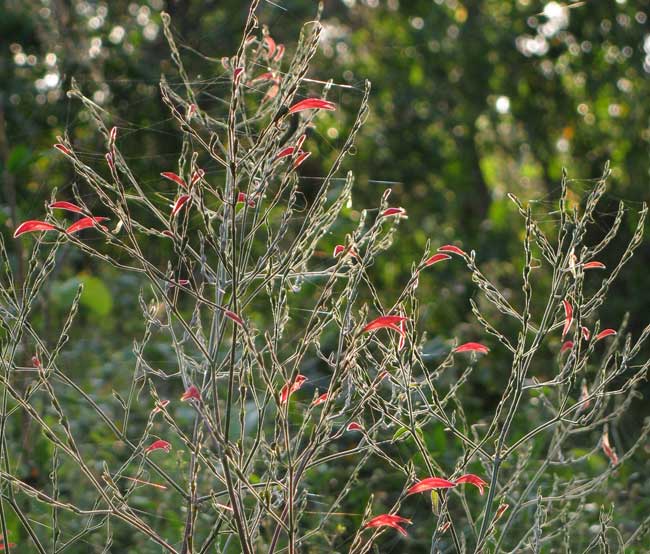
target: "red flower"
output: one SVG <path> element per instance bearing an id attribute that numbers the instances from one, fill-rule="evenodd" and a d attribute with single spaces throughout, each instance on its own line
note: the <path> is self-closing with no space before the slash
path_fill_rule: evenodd
<path id="1" fill-rule="evenodd" d="M 407 319 L 406 317 L 393 315 L 388 315 L 384 316 L 381 316 L 366 325 L 360 332 L 364 333 L 384 328 L 391 329 L 398 332 L 398 333 L 403 334 L 402 329 L 397 325 L 401 322 Z"/>
<path id="2" fill-rule="evenodd" d="M 25 233 L 40 231 L 47 231 L 56 230 L 56 227 L 53 225 L 42 221 L 34 220 L 29 220 L 20 224 L 16 229 L 13 236 L 15 238 Z"/>
<path id="3" fill-rule="evenodd" d="M 328 393 L 324 393 L 317 398 L 312 402 L 312 406 L 317 406 L 328 401 Z"/>
<path id="4" fill-rule="evenodd" d="M 257 77 L 251 80 L 250 82 L 253 83 L 260 81 L 272 80 L 276 80 L 273 72 L 266 72 L 262 74 L 261 74 Z"/>
<path id="5" fill-rule="evenodd" d="M 618 333 L 613 329 L 609 328 L 602 331 L 596 335 L 595 340 L 598 341 L 609 336 L 615 335 Z"/>
<path id="6" fill-rule="evenodd" d="M 116 170 L 115 169 L 114 160 L 112 153 L 108 152 L 105 155 L 105 159 L 111 170 L 112 171 Z"/>
<path id="7" fill-rule="evenodd" d="M 293 168 L 297 168 L 298 167 L 310 156 L 311 156 L 311 152 L 307 151 L 302 151 L 300 150 L 293 164 Z"/>
<path id="8" fill-rule="evenodd" d="M 454 349 L 454 353 L 459 353 L 471 351 L 486 354 L 489 352 L 489 348 L 479 343 L 473 342 L 469 342 L 463 344 L 459 346 Z"/>
<path id="9" fill-rule="evenodd" d="M 237 203 L 242 203 L 247 202 L 248 206 L 251 207 L 255 207 L 255 201 L 251 199 L 247 201 L 247 195 L 243 192 L 239 192 L 237 198 Z"/>
<path id="10" fill-rule="evenodd" d="M 412 524 L 411 520 L 402 517 L 398 515 L 388 514 L 383 514 L 373 518 L 364 525 L 365 528 L 372 527 L 377 527 L 388 526 L 393 528 L 397 530 L 406 537 L 407 533 L 404 528 L 399 525 L 401 523 Z"/>
<path id="11" fill-rule="evenodd" d="M 589 330 L 587 327 L 583 326 L 581 328 L 582 335 L 587 342 L 589 340 L 591 335 Z"/>
<path id="12" fill-rule="evenodd" d="M 564 338 L 569 330 L 572 323 L 573 317 L 573 309 L 570 303 L 565 299 L 562 302 L 564 307 L 565 315 L 565 321 L 562 334 L 562 338 Z"/>
<path id="13" fill-rule="evenodd" d="M 284 54 L 285 50 L 285 48 L 283 44 L 279 44 L 277 45 L 276 54 L 273 60 L 277 62 L 281 60 Z"/>
<path id="14" fill-rule="evenodd" d="M 61 209 L 77 213 L 83 213 L 82 208 L 72 203 L 65 201 L 58 201 L 49 205 L 49 208 L 54 209 Z"/>
<path id="15" fill-rule="evenodd" d="M 500 504 L 497 509 L 495 515 L 495 521 L 501 518 L 506 511 L 508 510 L 509 506 L 508 504 Z"/>
<path id="16" fill-rule="evenodd" d="M 410 495 L 436 489 L 441 489 L 452 488 L 457 485 L 453 482 L 443 478 L 433 477 L 429 477 L 420 481 L 411 487 L 407 491 L 407 495 Z"/>
<path id="17" fill-rule="evenodd" d="M 54 148 L 58 149 L 60 151 L 65 154 L 69 156 L 72 154 L 70 150 L 65 146 L 63 144 L 57 143 L 58 144 L 54 144 Z"/>
<path id="18" fill-rule="evenodd" d="M 583 269 L 604 269 L 607 267 L 602 262 L 596 261 L 591 261 L 593 262 L 588 262 L 583 265 Z"/>
<path id="19" fill-rule="evenodd" d="M 581 391 L 581 395 L 578 401 L 580 405 L 578 408 L 577 413 L 588 409 L 591 403 L 589 399 L 589 393 L 587 385 L 583 380 Z"/>
<path id="20" fill-rule="evenodd" d="M 298 112 L 309 109 L 321 109 L 325 110 L 332 111 L 336 110 L 336 105 L 329 101 L 317 98 L 309 98 L 300 101 L 291 106 L 288 111 L 289 114 L 297 113 Z"/>
<path id="21" fill-rule="evenodd" d="M 180 398 L 181 401 L 186 401 L 192 399 L 199 401 L 201 400 L 200 390 L 194 385 L 190 385 Z"/>
<path id="22" fill-rule="evenodd" d="M 238 84 L 241 76 L 244 71 L 244 67 L 239 67 L 234 70 L 233 79 L 233 80 L 236 86 Z"/>
<path id="23" fill-rule="evenodd" d="M 281 404 L 286 404 L 291 394 L 300 389 L 301 387 L 307 379 L 304 375 L 298 374 L 293 382 L 289 387 L 289 384 L 286 384 L 282 387 L 280 395 L 280 400 Z"/>
<path id="24" fill-rule="evenodd" d="M 352 422 L 347 426 L 346 430 L 349 431 L 363 431 L 363 427 L 358 423 L 356 422 Z"/>
<path id="25" fill-rule="evenodd" d="M 154 408 L 153 407 L 152 414 L 156 414 L 160 412 L 169 405 L 170 401 L 166 399 L 164 399 L 157 403 L 155 407 Z"/>
<path id="26" fill-rule="evenodd" d="M 560 351 L 560 353 L 562 353 L 573 348 L 574 344 L 573 341 L 572 341 L 568 340 L 570 341 L 565 341 L 562 345 Z"/>
<path id="27" fill-rule="evenodd" d="M 173 217 L 177 215 L 177 214 L 183 206 L 190 198 L 190 196 L 186 194 L 182 194 L 176 201 L 172 206 L 171 218 L 172 217 Z"/>
<path id="28" fill-rule="evenodd" d="M 110 131 L 109 134 L 109 146 L 113 146 L 116 140 L 117 134 L 117 127 L 113 126 Z"/>
<path id="29" fill-rule="evenodd" d="M 67 228 L 65 232 L 69 234 L 75 233 L 82 230 L 89 228 L 99 226 L 96 224 L 109 219 L 106 217 L 84 217 L 71 225 Z M 106 229 L 104 226 L 103 228 L 105 231 Z"/>
<path id="30" fill-rule="evenodd" d="M 272 57 L 276 50 L 276 44 L 273 38 L 268 35 L 264 37 L 263 41 L 265 46 L 267 47 L 268 51 L 267 57 L 270 58 Z"/>
<path id="31" fill-rule="evenodd" d="M 438 252 L 451 253 L 453 253 L 461 256 L 466 257 L 467 255 L 463 250 L 456 246 L 452 245 L 445 245 L 438 248 Z"/>
<path id="32" fill-rule="evenodd" d="M 284 148 L 277 153 L 275 157 L 276 160 L 279 159 L 293 155 L 293 154 L 296 149 L 294 146 L 289 146 Z"/>
<path id="33" fill-rule="evenodd" d="M 437 253 L 432 256 L 425 261 L 425 266 L 430 266 L 435 264 L 441 261 L 447 260 L 452 258 L 448 254 L 442 253 Z"/>
<path id="34" fill-rule="evenodd" d="M 617 455 L 611 446 L 610 446 L 608 434 L 607 430 L 605 430 L 602 436 L 601 443 L 602 448 L 605 454 L 609 459 L 613 466 L 614 465 L 618 464 L 619 460 Z"/>
<path id="35" fill-rule="evenodd" d="M 454 482 L 456 485 L 464 483 L 468 483 L 475 486 L 479 489 L 480 495 L 484 495 L 484 490 L 489 484 L 475 474 L 466 474 L 454 480 Z"/>
<path id="36" fill-rule="evenodd" d="M 145 453 L 148 453 L 152 451 L 161 449 L 168 453 L 170 452 L 171 448 L 171 444 L 164 440 L 159 439 L 155 441 L 149 446 L 145 449 Z"/>
<path id="37" fill-rule="evenodd" d="M 238 325 L 243 327 L 244 323 L 240 316 L 235 313 L 231 311 L 226 309 L 225 311 L 224 309 L 224 315 L 233 321 Z"/>
<path id="38" fill-rule="evenodd" d="M 183 188 L 186 189 L 188 188 L 186 182 L 180 176 L 173 172 L 162 172 L 160 175 L 165 178 L 174 182 Z"/>
<path id="39" fill-rule="evenodd" d="M 204 177 L 205 173 L 206 172 L 202 169 L 196 169 L 192 174 L 190 184 L 193 185 Z"/>
<path id="40" fill-rule="evenodd" d="M 392 208 L 388 208 L 381 213 L 379 217 L 385 217 L 394 216 L 396 215 L 400 217 L 407 217 L 405 209 L 401 207 L 390 207 Z"/>

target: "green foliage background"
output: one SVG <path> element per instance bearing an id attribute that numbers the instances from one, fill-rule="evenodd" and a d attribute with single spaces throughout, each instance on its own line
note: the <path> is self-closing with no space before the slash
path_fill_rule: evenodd
<path id="1" fill-rule="evenodd" d="M 301 169 L 307 199 L 327 163 L 331 162 L 359 103 L 364 78 L 372 81 L 371 113 L 357 144 L 356 155 L 345 163 L 357 176 L 353 202 L 336 236 L 322 248 L 326 257 L 366 206 L 375 206 L 386 186 L 393 189 L 392 204 L 406 207 L 410 218 L 402 224 L 392 252 L 373 269 L 377 287 L 388 295 L 407 278 L 412 261 L 421 257 L 428 239 L 435 246 L 451 242 L 476 251 L 483 270 L 515 298 L 521 268 L 523 227 L 506 192 L 534 202 L 535 213 L 548 225 L 553 225 L 562 167 L 568 168 L 572 198 L 575 203 L 611 159 L 613 173 L 606 205 L 600 207 L 603 226 L 612 219 L 617 201 L 625 198 L 631 216 L 648 196 L 650 124 L 650 1 L 589 0 L 568 6 L 527 0 L 326 0 L 323 15 L 326 32 L 310 78 L 336 82 L 330 98 L 341 105 L 336 114 L 320 117 L 308 148 L 314 153 Z M 146 190 L 157 191 L 160 171 L 174 169 L 179 139 L 160 99 L 157 83 L 162 72 L 174 83 L 175 75 L 160 23 L 160 10 L 168 11 L 203 108 L 218 106 L 228 87 L 219 59 L 234 52 L 248 6 L 242 0 L 125 2 L 0 0 L 0 230 L 10 246 L 20 276 L 30 242 L 10 239 L 17 222 L 40 216 L 55 187 L 58 199 L 71 199 L 72 169 L 51 146 L 66 132 L 89 161 L 99 161 L 104 146 L 77 102 L 65 96 L 74 76 L 81 89 L 111 114 Z M 142 327 L 137 308 L 138 280 L 65 248 L 38 314 L 54 335 L 80 281 L 86 285 L 81 302 L 82 313 L 65 356 L 70 370 L 108 411 L 116 408 L 110 391 L 128 386 L 133 371 L 132 341 Z M 468 306 L 476 291 L 460 265 L 449 264 L 421 279 L 421 299 L 426 297 L 432 350 L 452 337 L 473 341 L 478 332 Z M 650 248 L 643 245 L 599 314 L 604 326 L 616 327 L 630 310 L 630 331 L 636 335 L 649 320 Z M 648 449 L 633 466 L 622 467 L 619 484 L 599 503 L 615 503 L 621 520 L 631 529 L 650 507 Z M 315 1 L 280 0 L 263 4 L 259 18 L 290 52 L 303 22 L 315 16 Z M 44 484 L 52 458 L 26 424 L 13 435 L 26 478 Z M 491 409 L 507 373 L 507 361 L 495 358 L 475 376 L 476 400 L 467 410 L 479 414 Z M 88 433 L 89 444 L 105 444 L 105 457 L 119 456 L 119 446 L 86 423 L 79 412 L 79 432 Z M 391 483 L 378 467 L 354 494 L 362 506 L 371 490 Z M 182 526 L 182 516 L 151 494 L 142 507 Z M 626 429 L 649 412 L 642 401 L 613 435 L 617 445 L 629 442 Z M 173 354 L 161 344 L 155 355 L 165 369 L 173 367 Z M 445 457 L 445 434 L 427 437 L 427 443 Z M 124 535 L 122 548 L 136 548 L 133 537 Z M 540 377 L 553 372 L 551 353 L 548 368 L 539 368 Z M 338 479 L 336 466 L 324 478 Z M 155 252 L 163 265 L 166 251 Z M 172 397 L 180 392 L 169 384 Z"/>

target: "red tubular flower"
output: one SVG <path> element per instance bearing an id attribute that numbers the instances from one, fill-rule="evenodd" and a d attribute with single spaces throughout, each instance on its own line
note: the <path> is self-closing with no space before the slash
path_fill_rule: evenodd
<path id="1" fill-rule="evenodd" d="M 347 426 L 346 430 L 349 431 L 363 431 L 363 427 L 358 423 L 356 422 L 352 422 Z"/>
<path id="2" fill-rule="evenodd" d="M 245 193 L 239 191 L 237 198 L 237 203 L 242 203 L 247 202 L 248 206 L 251 207 L 255 207 L 255 200 L 251 199 L 247 201 L 248 197 Z"/>
<path id="3" fill-rule="evenodd" d="M 187 401 L 191 399 L 196 400 L 200 402 L 201 398 L 200 392 L 198 388 L 194 385 L 190 385 L 183 394 L 180 399 L 182 401 Z"/>
<path id="4" fill-rule="evenodd" d="M 404 333 L 398 325 L 401 322 L 408 319 L 402 316 L 390 315 L 381 316 L 366 325 L 360 332 L 364 333 L 384 328 L 391 329 L 401 334 Z"/>
<path id="5" fill-rule="evenodd" d="M 152 410 L 152 414 L 156 414 L 163 411 L 168 405 L 169 405 L 170 401 L 166 399 L 162 400 L 160 400 Z"/>
<path id="6" fill-rule="evenodd" d="M 562 345 L 560 351 L 560 353 L 562 353 L 573 348 L 574 344 L 573 341 L 572 341 L 568 340 L 570 341 L 565 341 Z"/>
<path id="7" fill-rule="evenodd" d="M 172 208 L 171 217 L 175 217 L 183 206 L 190 198 L 190 196 L 186 194 L 182 194 L 176 201 L 172 206 Z"/>
<path id="8" fill-rule="evenodd" d="M 293 155 L 294 152 L 296 148 L 293 146 L 289 146 L 284 148 L 277 153 L 275 157 L 276 160 L 279 159 Z"/>
<path id="9" fill-rule="evenodd" d="M 274 73 L 272 72 L 266 72 L 261 74 L 257 77 L 251 80 L 250 82 L 253 83 L 261 81 L 274 80 L 275 78 Z"/>
<path id="10" fill-rule="evenodd" d="M 204 177 L 205 173 L 206 172 L 202 169 L 198 169 L 193 172 L 193 173 L 191 177 L 190 184 L 193 185 Z"/>
<path id="11" fill-rule="evenodd" d="M 329 101 L 317 98 L 309 98 L 300 101 L 296 103 L 289 108 L 288 113 L 291 114 L 310 109 L 321 109 L 325 110 L 332 111 L 336 110 L 336 105 Z"/>
<path id="12" fill-rule="evenodd" d="M 35 355 L 31 357 L 31 360 L 34 368 L 40 368 L 41 366 L 41 362 L 39 358 Z"/>
<path id="13" fill-rule="evenodd" d="M 472 484 L 478 488 L 480 495 L 484 495 L 484 490 L 489 484 L 475 474 L 466 474 L 454 480 L 455 485 L 466 483 Z"/>
<path id="14" fill-rule="evenodd" d="M 54 143 L 54 148 L 69 156 L 71 156 L 72 152 L 64 145 L 59 143 L 55 144 Z"/>
<path id="15" fill-rule="evenodd" d="M 109 219 L 106 217 L 84 217 L 79 220 L 68 227 L 65 232 L 69 234 L 75 233 L 85 229 L 93 227 L 97 227 L 100 222 Z M 105 230 L 107 228 L 103 227 Z"/>
<path id="16" fill-rule="evenodd" d="M 411 487 L 407 491 L 407 495 L 411 495 L 436 489 L 441 489 L 452 488 L 457 485 L 453 482 L 443 478 L 433 477 L 429 477 L 420 481 Z"/>
<path id="17" fill-rule="evenodd" d="M 105 157 L 106 161 L 109 166 L 109 167 L 113 172 L 115 169 L 114 159 L 111 152 L 106 152 Z"/>
<path id="18" fill-rule="evenodd" d="M 442 534 L 443 534 L 448 530 L 451 525 L 451 523 L 450 521 L 446 521 L 446 522 L 439 526 L 438 528 L 438 532 Z"/>
<path id="19" fill-rule="evenodd" d="M 286 384 L 282 387 L 280 395 L 280 400 L 281 404 L 285 404 L 293 393 L 301 388 L 301 387 L 307 379 L 304 375 L 300 374 L 296 376 L 296 377 L 293 383 L 289 387 L 289 384 Z"/>
<path id="20" fill-rule="evenodd" d="M 587 327 L 583 326 L 581 328 L 582 335 L 587 342 L 589 340 L 591 335 L 589 330 Z"/>
<path id="21" fill-rule="evenodd" d="M 160 175 L 165 178 L 174 182 L 183 188 L 186 189 L 188 188 L 186 182 L 180 176 L 173 172 L 162 172 Z"/>
<path id="22" fill-rule="evenodd" d="M 607 267 L 602 262 L 596 261 L 591 261 L 593 262 L 588 262 L 583 265 L 583 269 L 604 269 Z"/>
<path id="23" fill-rule="evenodd" d="M 278 44 L 277 46 L 276 53 L 274 59 L 277 62 L 281 60 L 284 54 L 285 50 L 285 48 L 283 44 Z"/>
<path id="24" fill-rule="evenodd" d="M 244 325 L 243 321 L 240 316 L 235 313 L 231 311 L 226 309 L 225 311 L 224 309 L 224 315 L 233 321 L 238 325 L 242 327 Z"/>
<path id="25" fill-rule="evenodd" d="M 145 449 L 145 454 L 155 450 L 163 450 L 167 453 L 169 453 L 171 449 L 171 444 L 164 440 L 159 439 L 155 441 Z"/>
<path id="26" fill-rule="evenodd" d="M 328 401 L 328 393 L 324 393 L 318 397 L 312 402 L 312 406 L 317 406 Z"/>
<path id="27" fill-rule="evenodd" d="M 186 115 L 186 121 L 190 121 L 195 113 L 197 108 L 195 104 L 193 104 L 193 103 L 189 105 Z"/>
<path id="28" fill-rule="evenodd" d="M 495 521 L 496 521 L 502 517 L 504 513 L 508 510 L 509 506 L 508 504 L 500 504 L 497 509 L 495 515 Z"/>
<path id="29" fill-rule="evenodd" d="M 233 76 L 233 80 L 236 86 L 237 85 L 238 85 L 240 78 L 244 71 L 244 67 L 239 67 L 234 70 Z"/>
<path id="30" fill-rule="evenodd" d="M 39 231 L 49 231 L 56 230 L 55 226 L 51 224 L 42 221 L 34 220 L 29 220 L 20 224 L 16 229 L 12 238 L 16 238 L 21 235 L 27 233 Z"/>
<path id="31" fill-rule="evenodd" d="M 438 252 L 451 253 L 466 257 L 467 255 L 463 250 L 456 246 L 452 245 L 446 245 L 439 247 L 437 250 Z"/>
<path id="32" fill-rule="evenodd" d="M 472 351 L 473 352 L 477 352 L 485 354 L 489 353 L 489 348 L 479 343 L 473 342 L 469 342 L 463 344 L 459 346 L 454 349 L 454 353 L 459 353 Z"/>
<path id="33" fill-rule="evenodd" d="M 617 455 L 611 446 L 609 442 L 608 432 L 605 430 L 602 436 L 601 442 L 601 446 L 605 454 L 609 459 L 613 466 L 614 465 L 618 464 L 619 460 Z"/>
<path id="34" fill-rule="evenodd" d="M 397 530 L 406 537 L 408 532 L 399 524 L 412 524 L 411 520 L 407 519 L 395 514 L 383 514 L 373 518 L 364 525 L 364 528 L 373 528 L 385 526 L 391 527 Z"/>
<path id="35" fill-rule="evenodd" d="M 116 140 L 117 134 L 117 127 L 113 126 L 110 131 L 109 134 L 109 147 L 113 146 Z"/>
<path id="36" fill-rule="evenodd" d="M 596 335 L 595 340 L 598 341 L 609 336 L 612 336 L 617 334 L 617 332 L 613 329 L 609 328 L 602 331 Z"/>
<path id="37" fill-rule="evenodd" d="M 578 413 L 588 409 L 591 403 L 589 399 L 589 391 L 586 382 L 583 381 L 581 391 L 581 395 L 578 401 L 580 405 L 578 408 L 576 413 Z"/>
<path id="38" fill-rule="evenodd" d="M 398 351 L 400 351 L 404 348 L 405 344 L 406 334 L 406 325 L 405 321 L 401 321 L 397 326 L 399 330 L 400 336 L 398 342 Z"/>
<path id="39" fill-rule="evenodd" d="M 441 261 L 447 260 L 452 258 L 448 254 L 442 253 L 437 253 L 432 256 L 425 261 L 425 266 L 429 267 L 430 266 L 435 264 Z"/>
<path id="40" fill-rule="evenodd" d="M 311 156 L 311 152 L 307 151 L 299 151 L 298 155 L 295 160 L 293 164 L 293 168 L 296 168 L 300 166 L 307 158 Z"/>
<path id="41" fill-rule="evenodd" d="M 564 307 L 565 315 L 565 321 L 562 334 L 562 338 L 564 338 L 569 330 L 572 323 L 573 317 L 573 308 L 569 302 L 565 298 L 562 302 Z"/>
<path id="42" fill-rule="evenodd" d="M 49 208 L 54 209 L 61 209 L 77 213 L 83 213 L 82 208 L 72 203 L 65 201 L 57 201 L 49 205 Z"/>
<path id="43" fill-rule="evenodd" d="M 387 217 L 392 216 L 407 217 L 405 208 L 400 207 L 390 207 L 383 211 L 380 215 L 380 217 Z"/>
<path id="44" fill-rule="evenodd" d="M 264 44 L 268 50 L 267 58 L 272 58 L 276 50 L 276 43 L 273 38 L 267 35 L 268 36 L 265 36 L 263 40 Z"/>

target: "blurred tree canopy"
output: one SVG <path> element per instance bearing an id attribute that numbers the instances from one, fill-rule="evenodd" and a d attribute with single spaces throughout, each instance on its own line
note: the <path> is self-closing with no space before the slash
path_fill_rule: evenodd
<path id="1" fill-rule="evenodd" d="M 618 199 L 625 199 L 631 228 L 641 201 L 648 199 L 650 119 L 650 0 L 588 0 L 571 3 L 515 0 L 325 0 L 322 16 L 325 31 L 310 79 L 335 82 L 329 97 L 342 106 L 335 116 L 322 118 L 313 129 L 312 157 L 301 168 L 305 192 L 333 158 L 358 105 L 365 79 L 372 81 L 371 114 L 357 141 L 356 155 L 345 163 L 357 177 L 351 221 L 363 207 L 376 206 L 385 187 L 393 190 L 392 204 L 404 206 L 409 213 L 390 256 L 375 268 L 377 279 L 389 294 L 392 286 L 405 280 L 413 260 L 420 259 L 429 238 L 434 246 L 451 243 L 475 250 L 484 270 L 507 289 L 516 287 L 521 268 L 523 226 L 507 192 L 531 202 L 536 215 L 550 225 L 555 221 L 562 167 L 567 167 L 574 206 L 611 159 L 612 179 L 601 214 L 605 222 L 614 218 Z M 176 39 L 202 106 L 218 106 L 229 87 L 220 59 L 234 53 L 248 6 L 243 0 L 0 0 L 0 230 L 8 243 L 18 221 L 40 216 L 55 186 L 60 200 L 70 195 L 74 179 L 71 168 L 51 146 L 66 132 L 89 162 L 102 162 L 104 145 L 79 102 L 66 96 L 74 77 L 79 87 L 114 118 L 144 186 L 154 188 L 160 172 L 174 168 L 181 147 L 178 134 L 160 97 L 158 82 L 162 73 L 174 84 L 175 71 L 163 33 L 160 12 L 169 11 Z M 79 364 L 102 366 L 96 385 L 109 388 L 114 369 L 128 359 L 136 322 L 123 317 L 137 290 L 135 278 L 114 272 L 111 280 L 89 260 L 70 250 L 60 264 L 43 317 L 55 319 L 80 281 L 86 282 L 85 316 L 90 323 L 79 346 Z M 421 283 L 423 298 L 430 298 L 431 333 L 475 339 L 468 299 L 473 286 L 460 270 L 450 265 L 426 276 Z M 650 261 L 650 248 L 643 246 L 600 313 L 607 326 L 616 327 L 630 309 L 632 332 L 639 332 L 650 310 L 650 274 L 643 270 Z M 260 22 L 291 52 L 303 23 L 317 16 L 317 4 L 311 0 L 267 0 L 259 11 Z M 16 268 L 27 260 L 22 241 L 11 241 Z M 488 402 L 494 378 L 484 373 L 485 395 L 476 402 Z"/>

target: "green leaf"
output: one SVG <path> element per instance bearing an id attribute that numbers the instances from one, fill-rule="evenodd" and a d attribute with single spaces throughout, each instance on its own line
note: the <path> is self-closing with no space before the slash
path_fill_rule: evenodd
<path id="1" fill-rule="evenodd" d="M 400 427 L 394 434 L 392 438 L 392 442 L 398 442 L 396 441 L 401 440 L 405 439 L 409 431 L 407 427 Z"/>
<path id="2" fill-rule="evenodd" d="M 439 495 L 436 490 L 432 490 L 431 492 L 432 508 L 432 512 L 437 515 L 439 515 Z"/>
<path id="3" fill-rule="evenodd" d="M 84 290 L 80 300 L 81 304 L 99 316 L 105 317 L 111 312 L 113 305 L 112 295 L 102 280 L 96 277 L 83 275 L 79 278 L 84 285 Z"/>

